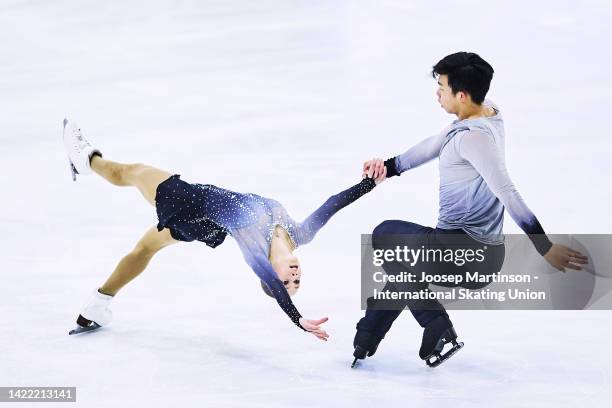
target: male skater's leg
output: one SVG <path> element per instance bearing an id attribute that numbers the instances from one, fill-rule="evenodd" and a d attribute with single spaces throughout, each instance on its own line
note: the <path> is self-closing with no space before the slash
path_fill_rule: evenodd
<path id="1" fill-rule="evenodd" d="M 354 355 L 357 359 L 373 355 L 379 344 L 391 327 L 393 323 L 405 306 L 409 307 L 413 315 L 422 328 L 427 328 L 433 321 L 437 322 L 441 319 L 450 321 L 444 307 L 436 300 L 429 300 L 414 302 L 376 302 L 369 298 L 368 307 L 365 315 L 357 325 L 357 331 L 354 342 L 355 351 Z M 397 246 L 418 249 L 429 244 L 429 237 L 434 232 L 434 228 L 422 226 L 418 224 L 397 220 L 387 220 L 377 226 L 372 235 L 372 244 L 374 249 L 393 249 Z M 398 275 L 406 271 L 411 271 L 410 267 L 401 262 L 386 262 L 382 265 L 387 275 Z M 412 292 L 427 288 L 427 284 L 415 283 L 402 284 L 401 290 Z M 401 289 L 395 284 L 396 288 L 390 287 L 392 291 Z M 391 306 L 388 310 L 384 310 L 387 303 Z"/>
<path id="2" fill-rule="evenodd" d="M 353 343 L 355 349 L 354 354 L 355 360 L 354 365 L 357 359 L 363 359 L 367 356 L 373 356 L 375 353 L 380 342 L 385 336 L 390 329 L 393 323 L 403 310 L 394 305 L 395 309 L 385 310 L 379 309 L 382 305 L 371 297 L 367 301 L 367 309 L 364 317 L 360 319 L 356 326 L 357 330 Z M 394 290 L 388 283 L 383 290 Z M 378 303 L 376 307 L 374 305 Z"/>
<path id="3" fill-rule="evenodd" d="M 372 236 L 372 248 L 384 250 L 389 249 L 395 250 L 396 247 L 405 247 L 418 250 L 422 248 L 428 248 L 432 243 L 432 236 L 436 229 L 410 222 L 398 220 L 387 220 L 377 226 L 374 230 Z M 440 316 L 447 315 L 445 309 L 440 302 L 434 299 L 415 302 L 405 302 L 397 307 L 408 306 L 420 326 L 424 328 L 432 321 Z M 385 262 L 382 266 L 386 274 L 398 276 L 404 272 L 418 273 L 429 265 L 418 262 L 413 266 L 406 263 L 397 261 L 398 262 Z M 426 289 L 428 285 L 420 282 L 397 284 L 395 290 L 416 291 Z"/>

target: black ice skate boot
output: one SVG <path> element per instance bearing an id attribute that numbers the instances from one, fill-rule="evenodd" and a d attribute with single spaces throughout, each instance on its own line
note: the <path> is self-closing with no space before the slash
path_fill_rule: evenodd
<path id="1" fill-rule="evenodd" d="M 422 342 L 419 354 L 420 358 L 426 361 L 428 367 L 436 367 L 456 353 L 460 349 L 464 346 L 463 342 L 456 342 L 457 335 L 450 320 L 447 316 L 439 316 L 427 325 L 424 330 Z M 444 345 L 448 343 L 452 343 L 452 348 L 447 352 L 442 354 Z"/>
<path id="2" fill-rule="evenodd" d="M 353 346 L 354 344 L 354 351 L 353 355 L 355 358 L 350 368 L 354 368 L 356 364 L 359 359 L 365 359 L 367 355 L 369 357 L 374 355 L 381 340 L 381 338 L 370 333 L 362 330 L 358 330 L 354 339 Z"/>

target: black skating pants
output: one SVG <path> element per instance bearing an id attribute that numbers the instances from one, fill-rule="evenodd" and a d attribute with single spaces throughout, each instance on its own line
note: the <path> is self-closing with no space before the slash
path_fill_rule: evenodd
<path id="1" fill-rule="evenodd" d="M 415 248 L 458 249 L 456 248 L 473 249 L 483 248 L 484 244 L 475 240 L 460 229 L 451 230 L 428 227 L 409 222 L 397 220 L 387 220 L 377 226 L 374 230 L 372 236 L 372 245 L 374 249 L 392 249 L 399 245 Z M 393 305 L 392 310 L 381 310 L 380 302 L 374 309 L 375 302 L 370 297 L 365 316 L 358 322 L 357 329 L 369 332 L 382 339 L 389 330 L 395 320 L 401 313 L 404 307 L 408 307 L 414 317 L 422 328 L 430 322 L 441 315 L 449 316 L 441 303 L 436 300 L 430 300 L 414 302 L 405 301 L 399 308 L 396 301 Z M 412 267 L 400 262 L 383 264 L 383 268 L 388 275 L 396 274 L 402 271 L 411 271 L 418 274 L 422 272 L 433 275 L 454 274 L 477 270 L 482 274 L 496 273 L 500 270 L 503 263 L 506 248 L 502 245 L 487 245 L 485 260 L 475 270 L 475 263 L 467 262 L 460 266 L 454 264 L 418 263 Z M 400 290 L 416 291 L 428 288 L 428 283 L 404 283 Z M 486 284 L 465 284 L 461 287 L 472 289 L 481 289 Z M 459 286 L 455 284 L 444 284 L 450 287 Z"/>

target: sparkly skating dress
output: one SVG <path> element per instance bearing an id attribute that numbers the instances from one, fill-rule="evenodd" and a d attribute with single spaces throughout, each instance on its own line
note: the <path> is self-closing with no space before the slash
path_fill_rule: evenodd
<path id="1" fill-rule="evenodd" d="M 269 262 L 270 245 L 274 229 L 278 224 L 286 230 L 296 247 L 309 243 L 315 235 L 335 213 L 373 189 L 375 185 L 374 179 L 364 179 L 359 183 L 331 197 L 320 207 L 302 222 L 296 222 L 288 214 L 284 207 L 277 201 L 254 194 L 233 192 L 210 184 L 189 183 L 180 179 L 180 175 L 174 175 L 158 185 L 156 193 L 156 208 L 159 221 L 156 229 L 168 228 L 173 238 L 180 241 L 201 241 L 214 248 L 223 242 L 227 234 L 231 235 L 237 242 L 246 261 L 256 274 L 268 287 L 283 310 L 299 328 L 301 315 L 293 304 L 287 291 Z"/>

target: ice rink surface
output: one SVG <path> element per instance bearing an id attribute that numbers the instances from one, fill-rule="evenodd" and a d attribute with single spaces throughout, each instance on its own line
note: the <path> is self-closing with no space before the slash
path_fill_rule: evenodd
<path id="1" fill-rule="evenodd" d="M 429 369 L 417 358 L 421 330 L 408 313 L 400 317 L 375 356 L 353 371 L 350 367 L 355 322 L 362 316 L 359 299 L 360 233 L 368 233 L 383 219 L 403 219 L 432 226 L 436 223 L 438 174 L 435 162 L 388 181 L 336 216 L 311 244 L 298 251 L 304 271 L 302 290 L 293 300 L 306 318 L 329 317 L 330 342 L 323 343 L 295 328 L 273 301 L 265 296 L 231 239 L 214 251 L 200 243 L 179 244 L 161 251 L 142 275 L 123 290 L 114 301 L 115 322 L 98 332 L 73 338 L 67 335 L 86 296 L 103 282 L 119 260 L 156 220 L 155 212 L 134 189 L 114 187 L 94 175 L 72 183 L 61 141 L 61 121 L 65 114 L 77 120 L 91 140 L 113 161 L 148 163 L 180 174 L 187 181 L 215 184 L 238 191 L 253 192 L 279 200 L 299 220 L 329 196 L 357 182 L 364 159 L 397 155 L 454 120 L 437 105 L 430 67 L 443 56 L 459 50 L 478 51 L 496 70 L 489 97 L 500 106 L 505 119 L 507 165 L 518 190 L 549 233 L 611 233 L 609 112 L 612 81 L 610 46 L 612 7 L 608 1 L 455 2 L 377 1 L 182 1 L 102 2 L 1 0 L 0 5 L 0 150 L 1 295 L 0 300 L 0 386 L 77 386 L 77 406 L 236 407 L 408 406 L 413 407 L 601 407 L 610 404 L 612 363 L 607 344 L 612 335 L 610 311 L 450 312 L 465 349 L 438 369 Z M 505 232 L 521 232 L 506 214 Z M 610 261 L 604 252 L 594 262 Z"/>

